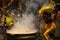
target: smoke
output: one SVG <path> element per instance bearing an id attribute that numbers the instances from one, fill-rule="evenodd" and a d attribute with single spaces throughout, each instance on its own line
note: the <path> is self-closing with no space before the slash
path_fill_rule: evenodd
<path id="1" fill-rule="evenodd" d="M 25 11 L 24 11 L 20 14 L 22 14 L 22 17 L 19 16 L 18 18 L 17 16 L 15 17 L 16 21 L 14 21 L 14 26 L 9 30 L 7 30 L 7 33 L 16 34 L 24 34 L 33 33 L 37 32 L 37 30 L 35 26 L 35 22 L 34 24 L 35 20 L 35 16 L 36 18 L 35 14 L 37 13 L 39 5 L 40 7 L 41 5 L 39 4 L 41 4 L 43 0 L 37 0 L 33 1 L 26 1 L 25 6 L 26 6 Z"/>
<path id="2" fill-rule="evenodd" d="M 44 3 L 49 3 L 51 1 L 49 0 L 36 0 L 34 1 L 41 3 L 39 4 Z"/>
<path id="3" fill-rule="evenodd" d="M 25 34 L 37 32 L 37 31 L 34 25 L 36 24 L 34 24 L 35 16 L 32 14 L 27 15 L 29 14 L 22 14 L 23 17 L 21 18 L 17 18 L 17 21 L 14 22 L 14 26 L 9 30 L 7 30 L 8 33 L 15 34 Z"/>

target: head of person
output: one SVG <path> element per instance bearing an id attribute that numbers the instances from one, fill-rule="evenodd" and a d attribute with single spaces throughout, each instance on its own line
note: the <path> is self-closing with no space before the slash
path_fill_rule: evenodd
<path id="1" fill-rule="evenodd" d="M 45 11 L 43 14 L 43 18 L 46 24 L 52 23 L 52 19 L 53 21 L 52 17 L 52 13 L 50 12 Z"/>

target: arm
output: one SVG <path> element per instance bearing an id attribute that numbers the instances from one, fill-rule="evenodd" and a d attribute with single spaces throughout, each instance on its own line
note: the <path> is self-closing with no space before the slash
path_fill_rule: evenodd
<path id="1" fill-rule="evenodd" d="M 49 35 L 48 35 L 51 31 L 55 30 L 56 26 L 55 27 L 55 23 L 52 23 L 51 27 L 44 32 L 44 37 L 45 35 L 46 40 L 49 40 Z"/>

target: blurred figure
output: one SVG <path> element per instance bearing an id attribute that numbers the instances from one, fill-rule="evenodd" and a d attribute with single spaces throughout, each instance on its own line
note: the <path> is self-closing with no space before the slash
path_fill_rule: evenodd
<path id="1" fill-rule="evenodd" d="M 3 28 L 5 19 L 5 15 L 4 14 L 0 14 L 0 27 Z"/>
<path id="2" fill-rule="evenodd" d="M 52 38 L 51 37 L 53 33 L 54 35 L 54 31 L 56 27 L 56 26 L 54 22 L 54 18 L 52 14 L 52 11 L 54 7 L 53 5 L 46 5 L 42 7 L 39 12 L 40 16 L 42 16 L 43 20 L 42 21 L 41 33 L 43 38 L 42 40 L 51 40 Z M 42 30 L 43 30 L 43 31 L 42 32 Z"/>
<path id="3" fill-rule="evenodd" d="M 1 13 L 0 16 L 0 39 L 3 40 L 4 39 L 5 27 L 5 15 Z"/>
<path id="4" fill-rule="evenodd" d="M 60 40 L 60 5 L 57 5 L 55 10 L 56 10 L 56 17 L 55 16 L 56 30 L 55 30 L 55 39 L 54 40 Z M 57 9 L 57 10 L 56 9 Z"/>
<path id="5" fill-rule="evenodd" d="M 4 20 L 5 16 L 2 14 L 0 14 L 0 34 L 4 34 L 3 33 L 4 22 L 5 18 Z"/>
<path id="6" fill-rule="evenodd" d="M 54 31 L 56 27 L 56 26 L 52 18 L 52 17 L 51 13 L 44 12 L 43 17 L 43 18 L 45 22 L 45 30 L 44 35 L 46 39 L 47 40 L 51 40 L 53 38 L 50 38 L 54 35 Z"/>
<path id="7" fill-rule="evenodd" d="M 6 17 L 6 27 L 7 29 L 12 27 L 13 23 L 13 19 L 14 13 L 13 12 L 9 13 Z"/>

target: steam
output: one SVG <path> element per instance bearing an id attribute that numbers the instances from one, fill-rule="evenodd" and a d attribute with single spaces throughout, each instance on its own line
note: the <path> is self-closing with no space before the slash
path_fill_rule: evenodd
<path id="1" fill-rule="evenodd" d="M 14 21 L 14 26 L 9 30 L 7 30 L 7 33 L 16 34 L 24 34 L 33 33 L 37 32 L 37 30 L 35 26 L 35 22 L 34 24 L 35 20 L 36 15 L 35 17 L 35 15 L 38 10 L 38 7 L 42 5 L 39 4 L 41 4 L 43 0 L 37 0 L 33 1 L 27 1 L 25 4 L 26 8 L 25 11 L 24 11 L 20 14 L 22 14 L 22 17 L 18 16 L 14 18 L 18 21 Z"/>
<path id="2" fill-rule="evenodd" d="M 24 17 L 20 18 L 17 18 L 17 21 L 15 22 L 13 27 L 9 30 L 7 30 L 8 33 L 15 34 L 24 34 L 33 33 L 37 32 L 37 31 L 34 25 L 35 25 L 34 22 L 35 19 L 33 14 L 28 14 L 30 15 L 26 14 L 21 15 Z"/>

